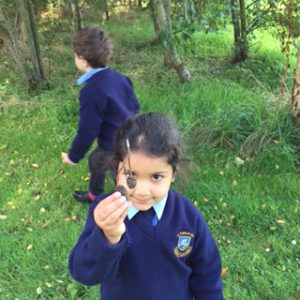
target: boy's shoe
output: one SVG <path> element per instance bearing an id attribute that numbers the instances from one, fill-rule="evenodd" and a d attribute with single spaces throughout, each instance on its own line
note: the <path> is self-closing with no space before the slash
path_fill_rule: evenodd
<path id="1" fill-rule="evenodd" d="M 80 191 L 74 191 L 73 196 L 75 199 L 77 201 L 85 203 L 90 203 L 94 200 L 89 197 L 89 194 L 91 193 Z"/>

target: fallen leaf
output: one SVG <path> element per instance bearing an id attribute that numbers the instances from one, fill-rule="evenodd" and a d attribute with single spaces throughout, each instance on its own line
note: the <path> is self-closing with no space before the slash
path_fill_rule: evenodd
<path id="1" fill-rule="evenodd" d="M 39 286 L 36 290 L 36 292 L 38 295 L 42 294 L 42 288 L 40 287 Z"/>
<path id="2" fill-rule="evenodd" d="M 9 201 L 8 203 L 7 201 L 7 205 L 8 209 L 13 210 L 16 208 L 13 201 Z"/>
<path id="3" fill-rule="evenodd" d="M 236 187 L 238 184 L 236 180 L 233 180 L 232 185 L 234 187 Z"/>
<path id="4" fill-rule="evenodd" d="M 64 280 L 57 279 L 56 281 L 61 284 L 65 283 L 62 281 Z"/>
<path id="5" fill-rule="evenodd" d="M 43 207 L 41 208 L 40 209 L 40 213 L 45 213 L 46 211 L 47 210 Z"/>
<path id="6" fill-rule="evenodd" d="M 237 157 L 234 159 L 234 163 L 237 165 L 241 165 L 244 164 L 245 161 L 239 157 Z"/>
<path id="7" fill-rule="evenodd" d="M 280 219 L 276 221 L 278 224 L 285 224 L 285 221 L 281 219 Z"/>
<path id="8" fill-rule="evenodd" d="M 222 268 L 221 275 L 221 277 L 223 277 L 228 273 L 228 269 L 229 268 L 226 267 Z"/>

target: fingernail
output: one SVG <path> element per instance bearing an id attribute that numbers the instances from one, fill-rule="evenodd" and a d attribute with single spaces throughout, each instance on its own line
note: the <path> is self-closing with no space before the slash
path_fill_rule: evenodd
<path id="1" fill-rule="evenodd" d="M 121 195 L 121 193 L 117 191 L 116 193 L 115 191 L 115 196 L 118 197 L 122 196 Z"/>

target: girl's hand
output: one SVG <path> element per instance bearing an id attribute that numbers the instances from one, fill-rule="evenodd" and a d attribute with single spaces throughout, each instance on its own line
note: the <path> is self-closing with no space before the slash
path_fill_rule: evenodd
<path id="1" fill-rule="evenodd" d="M 120 192 L 115 192 L 100 202 L 96 207 L 94 211 L 94 218 L 95 222 L 98 226 L 103 232 L 106 238 L 110 244 L 115 244 L 119 242 L 126 229 L 125 226 L 124 220 L 127 214 L 128 210 L 132 203 L 126 201 L 126 197 L 122 196 Z"/>
<path id="2" fill-rule="evenodd" d="M 70 160 L 67 153 L 63 152 L 61 154 L 62 163 L 66 164 L 75 165 L 75 163 Z"/>

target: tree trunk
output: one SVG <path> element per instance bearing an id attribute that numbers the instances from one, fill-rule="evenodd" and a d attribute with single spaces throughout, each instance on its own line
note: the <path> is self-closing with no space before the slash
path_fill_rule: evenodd
<path id="1" fill-rule="evenodd" d="M 248 55 L 247 50 L 247 44 L 246 25 L 246 21 L 245 4 L 244 0 L 231 0 L 231 11 L 233 27 L 234 35 L 234 56 L 232 60 L 233 63 L 235 63 L 243 61 L 247 58 Z"/>
<path id="2" fill-rule="evenodd" d="M 77 29 L 78 31 L 82 29 L 84 27 L 82 17 L 81 11 L 79 5 L 79 1 L 75 1 L 75 11 L 77 23 Z"/>
<path id="3" fill-rule="evenodd" d="M 165 64 L 170 67 L 173 67 L 176 71 L 179 77 L 181 82 L 186 82 L 191 80 L 191 76 L 190 72 L 181 59 L 177 53 L 176 48 L 173 42 L 171 26 L 170 11 L 170 0 L 153 0 L 153 3 L 159 25 L 161 29 L 160 34 L 160 40 L 164 48 Z"/>
<path id="4" fill-rule="evenodd" d="M 158 44 L 160 41 L 160 27 L 159 22 L 157 16 L 156 10 L 154 6 L 154 1 L 152 0 L 150 0 L 150 4 L 149 2 L 150 8 L 150 15 L 153 22 L 154 29 L 155 35 L 155 39 L 150 43 L 153 44 Z"/>
<path id="5" fill-rule="evenodd" d="M 240 0 L 240 14 L 241 30 L 240 49 L 241 56 L 243 60 L 244 61 L 248 56 L 248 47 L 246 31 L 247 33 L 246 15 L 245 0 Z"/>
<path id="6" fill-rule="evenodd" d="M 189 21 L 194 22 L 196 18 L 196 13 L 195 6 L 193 0 L 185 0 L 184 3 L 184 11 L 185 19 L 187 20 L 191 20 Z"/>
<path id="7" fill-rule="evenodd" d="M 297 122 L 297 124 L 300 124 L 300 48 L 299 46 L 297 53 L 297 60 L 295 70 L 293 85 L 292 91 L 291 104 L 292 110 L 292 114 L 295 118 Z"/>
<path id="8" fill-rule="evenodd" d="M 30 1 L 26 0 L 19 0 L 16 6 L 12 6 L 8 7 L 5 2 L 0 0 L 0 18 L 1 22 L 0 29 L 0 35 L 14 60 L 20 72 L 26 80 L 28 87 L 33 90 L 37 88 L 39 82 L 46 79 L 43 68 L 38 41 L 33 10 Z M 28 52 L 31 58 L 28 63 L 27 54 Z M 43 87 L 45 88 L 49 88 L 48 84 Z M 20 30 L 20 24 L 24 30 Z M 20 18 L 22 22 L 21 24 Z"/>
<path id="9" fill-rule="evenodd" d="M 18 68 L 21 74 L 25 79 L 27 83 L 29 83 L 33 80 L 21 51 L 19 45 L 19 43 L 15 35 L 14 35 L 5 28 L 4 27 L 0 25 L 0 35 L 2 39 L 4 42 L 4 47 L 5 45 L 15 61 Z"/>
<path id="10" fill-rule="evenodd" d="M 32 62 L 34 67 L 34 76 L 37 81 L 45 80 L 45 77 L 41 58 L 39 45 L 38 42 L 36 29 L 35 22 L 32 5 L 31 5 L 30 1 L 24 0 L 19 0 L 19 10 L 23 20 L 25 26 L 26 34 L 28 41 L 30 53 L 32 58 Z"/>
<path id="11" fill-rule="evenodd" d="M 101 9 L 105 11 L 106 20 L 109 20 L 110 17 L 109 14 L 107 0 L 100 0 L 100 5 Z"/>
<path id="12" fill-rule="evenodd" d="M 73 34 L 74 34 L 83 28 L 82 18 L 79 5 L 78 0 L 67 0 L 68 5 L 71 12 L 71 18 L 72 30 Z"/>

